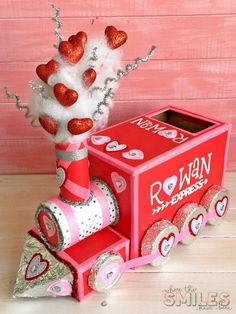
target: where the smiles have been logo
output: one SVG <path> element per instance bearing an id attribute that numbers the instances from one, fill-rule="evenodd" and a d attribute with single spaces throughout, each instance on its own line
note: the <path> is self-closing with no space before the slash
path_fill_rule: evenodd
<path id="1" fill-rule="evenodd" d="M 179 169 L 178 172 L 166 177 L 163 181 L 156 181 L 150 185 L 150 201 L 152 209 L 152 214 L 158 213 L 166 208 L 170 205 L 173 205 L 189 195 L 200 189 L 207 184 L 208 180 L 207 176 L 209 175 L 211 169 L 211 165 L 212 157 L 213 153 L 211 152 L 206 155 L 200 158 L 197 157 L 186 166 Z"/>

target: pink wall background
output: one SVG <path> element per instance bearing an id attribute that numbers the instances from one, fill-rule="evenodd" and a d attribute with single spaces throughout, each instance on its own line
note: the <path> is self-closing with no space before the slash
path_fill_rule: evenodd
<path id="1" fill-rule="evenodd" d="M 127 78 L 123 79 L 115 99 L 116 104 L 110 119 L 110 125 L 139 114 L 170 104 L 198 112 L 233 123 L 228 170 L 236 170 L 236 22 L 236 0 L 137 0 L 70 0 L 66 1 L 58 0 L 54 3 L 61 8 L 61 18 L 63 25 L 62 33 L 65 37 L 82 29 L 92 37 L 98 33 L 102 35 L 106 25 L 111 24 L 128 32 L 129 39 L 124 48 L 124 64 L 138 56 L 144 56 L 152 44 L 157 45 L 157 52 L 150 62 L 142 65 L 138 71 L 134 72 Z M 53 32 L 55 25 L 49 17 L 54 13 L 50 6 L 51 1 L 33 1 L 5 0 L 0 2 L 0 158 L 0 173 L 54 173 L 54 145 L 48 141 L 41 129 L 32 129 L 22 113 L 15 109 L 14 104 L 4 98 L 2 89 L 5 84 L 21 97 L 22 102 L 26 103 L 31 91 L 28 87 L 28 81 L 35 78 L 35 67 L 40 63 L 48 61 L 55 51 L 52 45 L 56 40 Z"/>

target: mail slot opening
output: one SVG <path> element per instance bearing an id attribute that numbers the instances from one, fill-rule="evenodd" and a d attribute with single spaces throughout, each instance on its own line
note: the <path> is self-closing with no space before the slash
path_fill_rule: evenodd
<path id="1" fill-rule="evenodd" d="M 185 114 L 175 111 L 171 110 L 167 110 L 156 115 L 152 116 L 153 119 L 164 122 L 170 125 L 174 126 L 192 133 L 196 133 L 201 131 L 214 125 L 214 123 L 189 115 Z"/>

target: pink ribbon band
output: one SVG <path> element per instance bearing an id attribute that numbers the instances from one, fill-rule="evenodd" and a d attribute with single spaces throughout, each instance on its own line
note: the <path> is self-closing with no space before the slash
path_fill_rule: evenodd
<path id="1" fill-rule="evenodd" d="M 84 200 L 86 200 L 88 199 L 90 194 L 90 190 L 89 188 L 85 188 L 75 183 L 68 179 L 67 179 L 64 185 L 64 186 L 69 192 L 78 197 Z"/>
<path id="2" fill-rule="evenodd" d="M 70 245 L 76 244 L 80 239 L 79 231 L 79 227 L 76 218 L 70 205 L 62 201 L 56 197 L 54 197 L 49 200 L 54 203 L 62 210 L 64 215 L 66 218 L 70 231 L 71 241 Z"/>

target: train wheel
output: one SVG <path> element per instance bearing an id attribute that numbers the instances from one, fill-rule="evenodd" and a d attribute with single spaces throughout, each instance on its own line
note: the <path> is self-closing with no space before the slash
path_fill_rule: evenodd
<path id="1" fill-rule="evenodd" d="M 149 263 L 154 266 L 159 266 L 168 260 L 169 254 L 175 243 L 176 238 L 179 232 L 177 227 L 170 222 L 166 220 L 161 220 L 161 221 L 154 223 L 147 231 L 143 238 L 141 245 L 141 255 L 144 256 L 152 254 L 156 252 L 158 255 Z"/>
<path id="2" fill-rule="evenodd" d="M 209 188 L 205 194 L 203 196 L 200 202 L 202 206 L 206 208 L 210 217 L 209 218 L 208 223 L 214 225 L 218 225 L 222 220 L 228 210 L 229 206 L 229 191 L 226 189 L 222 187 L 217 185 L 213 185 L 213 186 Z"/>
<path id="3" fill-rule="evenodd" d="M 178 210 L 172 224 L 175 224 L 178 228 L 183 237 L 181 241 L 181 243 L 186 244 L 186 245 L 190 244 L 196 239 L 203 227 L 204 217 L 206 215 L 206 211 L 204 207 L 198 204 L 194 203 L 189 203 L 184 205 Z"/>
<path id="4" fill-rule="evenodd" d="M 121 255 L 117 252 L 113 252 L 109 251 L 110 252 L 106 252 L 99 256 L 91 268 L 88 280 L 88 283 L 91 288 L 98 292 L 105 292 L 112 288 L 118 281 L 121 277 L 121 273 L 119 269 L 120 263 L 121 265 L 124 261 Z"/>

